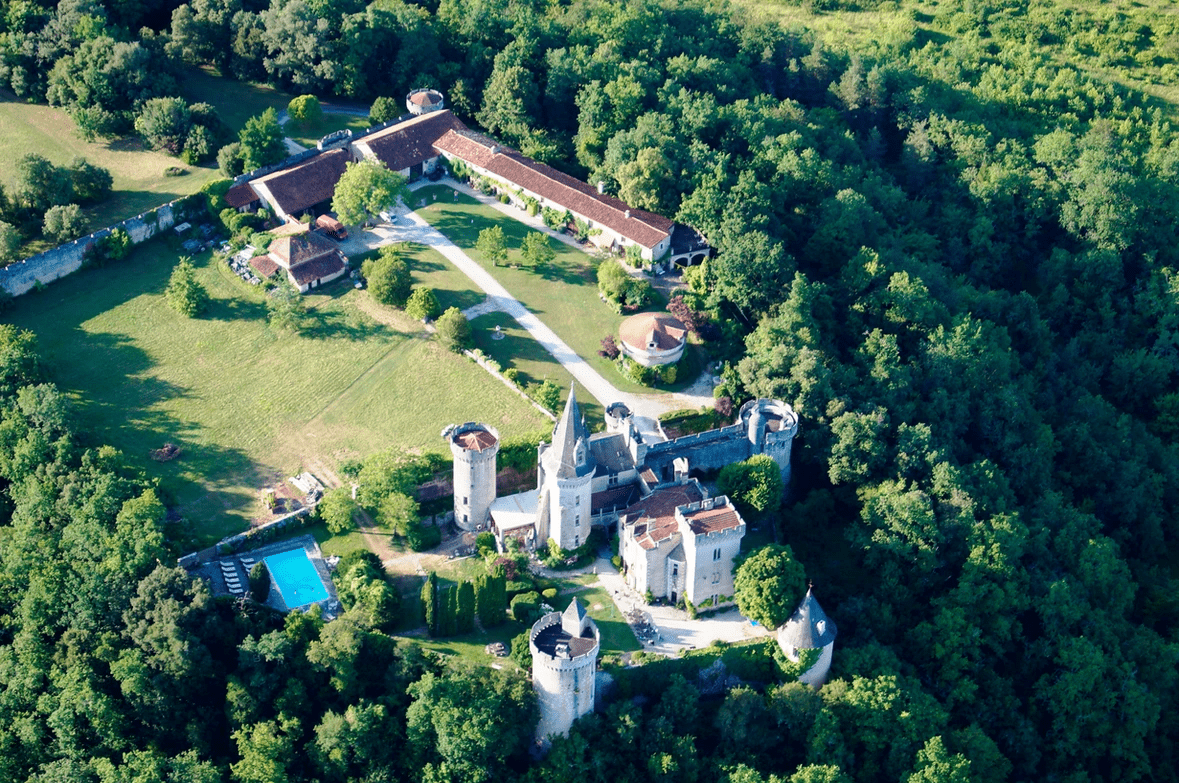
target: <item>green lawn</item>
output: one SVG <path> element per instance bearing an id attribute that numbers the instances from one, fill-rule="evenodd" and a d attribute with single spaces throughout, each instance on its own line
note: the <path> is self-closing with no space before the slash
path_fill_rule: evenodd
<path id="1" fill-rule="evenodd" d="M 516 368 L 522 373 L 519 382 L 521 387 L 551 379 L 561 386 L 564 399 L 573 379 L 572 375 L 512 317 L 502 312 L 494 312 L 477 317 L 471 322 L 476 347 L 499 363 L 503 369 Z M 577 398 L 590 428 L 604 421 L 604 408 L 592 397 L 584 393 Z M 500 327 L 501 339 L 494 339 L 496 326 Z"/>
<path id="2" fill-rule="evenodd" d="M 87 208 L 86 213 L 91 229 L 97 229 L 150 210 L 173 199 L 196 192 L 204 184 L 219 177 L 215 165 L 208 167 L 187 166 L 177 158 L 145 149 L 139 139 L 102 140 L 87 143 L 78 135 L 73 120 L 61 109 L 16 101 L 11 94 L 0 91 L 0 183 L 11 192 L 16 176 L 16 163 L 23 155 L 34 152 L 59 165 L 67 164 L 76 157 L 83 157 L 94 164 L 110 170 L 113 180 L 113 193 L 106 202 Z M 165 168 L 178 166 L 189 173 L 176 177 L 164 177 Z M 47 248 L 29 247 L 29 252 Z"/>
<path id="3" fill-rule="evenodd" d="M 414 192 L 411 201 L 416 204 L 424 199 L 428 204 L 417 212 L 494 275 L 500 283 L 569 345 L 573 350 L 620 390 L 637 393 L 652 392 L 650 388 L 633 383 L 621 375 L 610 361 L 598 355 L 601 340 L 608 335 L 616 335 L 622 317 L 599 299 L 596 280 L 596 259 L 557 240 L 549 240 L 557 255 L 550 269 L 540 272 L 527 268 L 496 267 L 475 249 L 479 231 L 494 225 L 502 226 L 510 250 L 508 264 L 522 264 L 519 250 L 524 238 L 532 229 L 463 194 L 455 198 L 453 188 L 433 185 Z M 684 386 L 693 379 L 683 378 L 672 389 Z"/>
<path id="4" fill-rule="evenodd" d="M 575 596 L 584 604 L 589 614 L 598 626 L 601 636 L 600 648 L 601 654 L 615 653 L 639 650 L 641 647 L 621 611 L 617 607 L 609 593 L 598 586 L 571 593 L 558 594 L 554 608 L 563 611 Z"/>
<path id="5" fill-rule="evenodd" d="M 428 637 L 413 637 L 413 642 L 424 648 L 447 656 L 451 656 L 476 665 L 498 665 L 507 670 L 517 670 L 516 664 L 508 657 L 499 658 L 488 654 L 485 649 L 488 644 L 498 641 L 504 643 L 510 651 L 512 639 L 527 629 L 523 624 L 509 620 L 508 622 L 485 633 L 475 632 L 468 634 L 436 639 Z"/>
<path id="6" fill-rule="evenodd" d="M 402 243 L 403 257 L 411 269 L 413 284 L 425 286 L 433 289 L 443 310 L 453 306 L 461 309 L 465 309 L 484 301 L 486 296 L 481 290 L 476 288 L 469 278 L 453 266 L 437 250 L 412 243 Z M 353 266 L 358 268 L 367 258 L 375 258 L 379 251 L 374 250 L 364 254 L 352 256 Z"/>
<path id="7" fill-rule="evenodd" d="M 274 333 L 265 323 L 264 295 L 203 254 L 196 259 L 199 275 L 213 298 L 209 312 L 201 319 L 185 319 L 166 306 L 162 294 L 177 253 L 156 240 L 115 266 L 80 272 L 50 286 L 45 292 L 19 297 L 4 319 L 34 331 L 53 377 L 78 403 L 81 428 L 124 451 L 132 464 L 160 483 L 167 497 L 189 521 L 193 538 L 206 543 L 238 530 L 259 511 L 259 488 L 303 468 L 333 467 L 340 460 L 392 447 L 442 450 L 438 432 L 448 423 L 472 420 L 488 421 L 505 434 L 534 431 L 547 423 L 529 405 L 472 362 L 440 348 L 416 323 L 342 283 L 309 297 L 313 327 L 301 336 Z M 181 458 L 164 464 L 152 462 L 147 454 L 169 441 L 182 448 Z"/>
<path id="8" fill-rule="evenodd" d="M 241 82 L 220 76 L 214 67 L 190 68 L 185 74 L 181 85 L 184 97 L 191 103 L 203 102 L 213 105 L 222 119 L 236 134 L 250 117 L 260 114 L 267 108 L 272 107 L 279 112 L 284 111 L 293 96 L 268 86 Z"/>
<path id="9" fill-rule="evenodd" d="M 324 113 L 319 121 L 306 123 L 301 123 L 291 120 L 284 128 L 289 138 L 306 147 L 313 148 L 321 138 L 335 131 L 349 129 L 354 133 L 365 130 L 371 125 L 367 117 L 362 117 L 346 114 Z"/>

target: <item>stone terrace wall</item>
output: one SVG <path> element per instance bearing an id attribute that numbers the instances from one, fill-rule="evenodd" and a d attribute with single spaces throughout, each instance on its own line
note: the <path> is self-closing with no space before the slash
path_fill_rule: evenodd
<path id="1" fill-rule="evenodd" d="M 86 255 L 98 240 L 108 235 L 116 228 L 122 228 L 127 232 L 133 244 L 138 244 L 172 227 L 179 216 L 181 198 L 163 205 L 152 211 L 141 214 L 62 245 L 0 269 L 0 287 L 13 296 L 25 294 L 38 283 L 47 284 L 76 271 L 82 267 Z"/>
<path id="2" fill-rule="evenodd" d="M 747 459 L 752 453 L 744 425 L 736 424 L 717 429 L 690 435 L 650 446 L 647 452 L 646 463 L 661 479 L 669 479 L 670 475 L 665 476 L 666 469 L 676 457 L 687 457 L 691 470 L 711 470 L 721 468 L 728 464 Z"/>

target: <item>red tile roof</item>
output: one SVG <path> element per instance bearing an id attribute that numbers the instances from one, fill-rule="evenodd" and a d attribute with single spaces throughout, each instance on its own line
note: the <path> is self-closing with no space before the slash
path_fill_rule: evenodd
<path id="1" fill-rule="evenodd" d="M 335 149 L 323 153 L 300 165 L 275 172 L 255 180 L 267 188 L 284 213 L 293 214 L 332 198 L 335 187 L 352 157 L 346 149 Z"/>
<path id="2" fill-rule="evenodd" d="M 338 255 L 337 246 L 331 241 L 316 233 L 305 232 L 296 235 L 279 237 L 272 242 L 269 248 L 269 254 L 281 267 L 289 268 L 313 260 L 326 255 Z"/>
<path id="3" fill-rule="evenodd" d="M 659 543 L 668 539 L 679 530 L 675 515 L 675 508 L 703 500 L 703 495 L 695 481 L 656 490 L 623 512 L 628 524 L 634 523 L 634 536 L 641 547 L 648 550 L 656 547 Z"/>
<path id="4" fill-rule="evenodd" d="M 344 261 L 337 253 L 332 255 L 326 255 L 298 264 L 290 269 L 290 274 L 299 286 L 308 285 L 313 282 L 333 275 L 344 270 Z"/>
<path id="5" fill-rule="evenodd" d="M 400 171 L 421 163 L 440 154 L 433 146 L 436 140 L 453 129 L 465 127 L 448 109 L 421 115 L 356 140 L 356 145 L 366 145 L 391 171 Z"/>
<path id="6" fill-rule="evenodd" d="M 485 430 L 470 430 L 459 435 L 455 439 L 460 446 L 469 451 L 482 451 L 497 444 L 497 439 L 492 433 Z"/>
<path id="7" fill-rule="evenodd" d="M 735 509 L 729 503 L 710 509 L 702 509 L 689 512 L 683 514 L 692 532 L 697 535 L 724 531 L 737 528 L 744 524 L 743 520 Z"/>
<path id="8" fill-rule="evenodd" d="M 231 207 L 236 209 L 260 200 L 259 196 L 253 189 L 248 182 L 244 182 L 229 189 L 225 197 L 227 204 Z"/>
<path id="9" fill-rule="evenodd" d="M 462 159 L 562 207 L 566 208 L 647 248 L 651 248 L 669 237 L 673 221 L 658 215 L 630 207 L 619 199 L 599 193 L 590 185 L 501 145 L 486 137 L 465 130 L 455 129 L 440 137 L 434 144 L 437 149 Z"/>
<path id="10" fill-rule="evenodd" d="M 280 268 L 278 264 L 267 255 L 261 255 L 250 259 L 249 263 L 259 275 L 265 278 L 269 278 Z"/>
<path id="11" fill-rule="evenodd" d="M 619 327 L 619 333 L 622 340 L 630 346 L 644 350 L 648 349 L 649 338 L 653 336 L 656 350 L 665 351 L 679 347 L 685 340 L 687 329 L 683 323 L 668 313 L 640 313 L 625 319 Z"/>

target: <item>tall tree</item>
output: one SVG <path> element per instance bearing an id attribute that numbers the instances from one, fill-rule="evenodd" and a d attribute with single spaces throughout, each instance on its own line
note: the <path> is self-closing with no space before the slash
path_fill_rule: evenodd
<path id="1" fill-rule="evenodd" d="M 398 201 L 409 197 L 405 178 L 389 169 L 383 162 L 365 159 L 357 163 L 348 163 L 345 171 L 336 186 L 331 206 L 340 221 L 348 225 L 357 225 L 366 222 L 381 211 L 395 207 Z"/>

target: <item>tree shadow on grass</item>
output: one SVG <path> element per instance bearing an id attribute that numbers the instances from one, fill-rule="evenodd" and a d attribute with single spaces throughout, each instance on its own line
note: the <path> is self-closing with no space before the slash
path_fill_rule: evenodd
<path id="1" fill-rule="evenodd" d="M 228 321 L 264 320 L 267 315 L 265 303 L 237 298 L 218 298 L 211 301 L 208 307 L 201 317 L 209 320 Z"/>
<path id="2" fill-rule="evenodd" d="M 249 511 L 257 496 L 251 491 L 242 491 L 242 487 L 263 487 L 273 468 L 256 463 L 244 450 L 208 441 L 206 429 L 199 423 L 181 417 L 167 409 L 168 403 L 193 396 L 189 389 L 147 374 L 157 362 L 124 335 L 102 333 L 79 336 L 79 344 L 84 346 L 88 366 L 96 368 L 90 375 L 106 372 L 101 382 L 71 390 L 79 397 L 78 408 L 90 446 L 109 444 L 123 452 L 129 466 L 157 482 L 162 499 L 188 521 L 177 544 L 194 547 L 207 545 L 242 527 L 239 519 Z M 179 448 L 179 457 L 166 462 L 154 461 L 152 452 L 170 443 Z"/>

